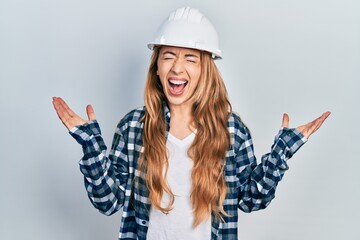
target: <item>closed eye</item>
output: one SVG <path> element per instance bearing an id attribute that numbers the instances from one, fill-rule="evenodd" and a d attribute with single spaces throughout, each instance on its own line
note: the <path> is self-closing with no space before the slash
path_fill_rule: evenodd
<path id="1" fill-rule="evenodd" d="M 176 57 L 175 53 L 168 51 L 167 51 L 163 53 L 163 59 L 166 60 L 170 60 L 175 58 Z"/>
<path id="2" fill-rule="evenodd" d="M 187 61 L 192 63 L 196 63 L 199 59 L 200 58 L 196 55 L 192 54 L 186 54 L 185 56 Z"/>

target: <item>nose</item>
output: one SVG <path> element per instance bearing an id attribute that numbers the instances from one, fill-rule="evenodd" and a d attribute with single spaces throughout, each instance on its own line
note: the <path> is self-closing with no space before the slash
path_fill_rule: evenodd
<path id="1" fill-rule="evenodd" d="M 173 73 L 178 74 L 176 75 L 183 73 L 184 71 L 184 62 L 182 60 L 178 59 L 176 60 L 175 60 L 173 64 L 172 69 L 171 69 Z"/>

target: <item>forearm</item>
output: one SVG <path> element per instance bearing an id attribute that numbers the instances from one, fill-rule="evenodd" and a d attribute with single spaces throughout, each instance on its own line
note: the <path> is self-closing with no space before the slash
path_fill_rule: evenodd
<path id="1" fill-rule="evenodd" d="M 70 134 L 82 145 L 84 155 L 79 163 L 80 167 L 80 170 L 84 176 L 85 185 L 89 198 L 94 206 L 101 212 L 107 215 L 110 215 L 115 212 L 120 208 L 124 198 L 124 193 L 119 186 L 118 182 L 116 179 L 116 175 L 110 159 L 106 154 L 106 146 L 103 141 L 98 123 L 96 121 L 92 121 L 83 125 L 75 127 L 70 130 Z"/>
<path id="2" fill-rule="evenodd" d="M 262 157 L 261 163 L 257 165 L 255 157 L 253 157 L 250 164 L 240 174 L 242 182 L 239 197 L 239 208 L 246 212 L 256 211 L 267 207 L 268 205 L 275 196 L 275 191 L 279 181 L 281 180 L 286 170 L 288 170 L 287 160 L 291 158 L 296 151 L 307 141 L 301 133 L 294 129 L 289 129 L 285 128 L 280 130 L 279 134 L 276 137 L 270 153 L 266 154 Z M 252 147 L 248 149 L 252 152 Z"/>

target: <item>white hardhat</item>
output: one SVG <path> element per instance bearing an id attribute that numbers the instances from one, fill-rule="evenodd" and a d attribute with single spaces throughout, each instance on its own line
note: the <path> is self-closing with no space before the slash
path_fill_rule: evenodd
<path id="1" fill-rule="evenodd" d="M 195 9 L 188 7 L 184 7 L 178 9 L 171 13 L 169 17 L 163 22 L 157 32 L 155 40 L 147 45 L 151 50 L 157 45 L 173 46 L 190 48 L 202 50 L 212 53 L 212 57 L 216 59 L 221 59 L 221 51 L 218 45 L 218 35 L 214 27 L 211 23 L 202 13 Z"/>

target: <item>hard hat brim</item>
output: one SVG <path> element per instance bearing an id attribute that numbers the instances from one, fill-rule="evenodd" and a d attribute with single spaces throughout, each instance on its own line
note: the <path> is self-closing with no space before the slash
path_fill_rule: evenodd
<path id="1" fill-rule="evenodd" d="M 147 44 L 147 47 L 151 50 L 152 50 L 157 46 L 169 46 L 185 48 L 193 49 L 198 50 L 209 52 L 214 60 L 218 60 L 222 59 L 221 53 L 219 49 L 218 52 L 218 54 L 216 51 L 212 51 L 208 49 L 201 48 L 194 46 L 183 44 L 164 43 L 159 43 L 151 42 Z"/>

